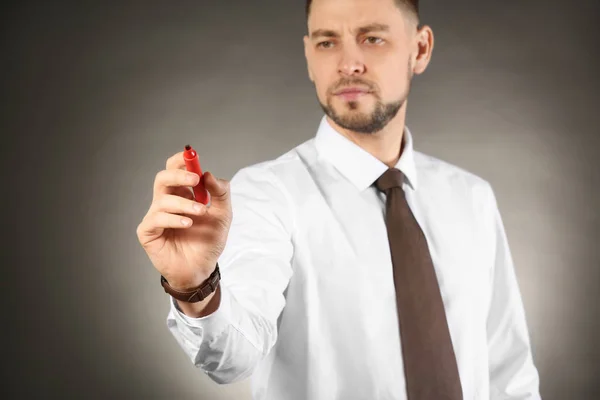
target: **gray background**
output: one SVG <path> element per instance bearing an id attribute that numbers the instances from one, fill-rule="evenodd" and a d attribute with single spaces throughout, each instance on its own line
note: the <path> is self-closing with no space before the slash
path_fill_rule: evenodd
<path id="1" fill-rule="evenodd" d="M 301 38 L 306 29 L 302 1 L 226 1 L 4 2 L 1 23 L 2 185 L 4 285 L 15 292 L 4 291 L 3 348 L 5 363 L 2 391 L 11 398 L 45 398 L 69 394 L 76 398 L 249 399 L 248 381 L 228 386 L 217 386 L 191 364 L 165 327 L 169 299 L 159 285 L 159 277 L 138 242 L 135 231 L 151 202 L 153 178 L 168 158 L 189 142 L 198 149 L 204 169 L 228 180 L 241 167 L 275 157 L 314 136 L 321 114 L 312 85 L 307 77 Z M 544 399 L 600 399 L 598 284 L 600 280 L 599 160 L 598 1 L 430 1 L 422 1 L 422 19 L 433 28 L 436 39 L 432 62 L 424 75 L 415 78 L 408 108 L 408 120 L 417 149 L 468 169 L 493 183 L 507 230 L 526 309 Z"/>

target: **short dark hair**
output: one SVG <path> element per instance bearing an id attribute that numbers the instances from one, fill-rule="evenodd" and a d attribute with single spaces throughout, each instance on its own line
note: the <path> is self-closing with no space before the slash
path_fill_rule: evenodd
<path id="1" fill-rule="evenodd" d="M 393 0 L 396 4 L 399 7 L 412 12 L 419 22 L 419 0 Z M 308 17 L 310 13 L 310 9 L 312 4 L 312 0 L 306 0 L 306 5 L 305 9 L 306 13 L 306 17 Z"/>

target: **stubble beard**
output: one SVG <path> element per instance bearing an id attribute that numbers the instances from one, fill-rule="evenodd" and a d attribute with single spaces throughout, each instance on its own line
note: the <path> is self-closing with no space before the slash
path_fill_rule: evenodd
<path id="1" fill-rule="evenodd" d="M 375 103 L 372 112 L 368 113 L 357 111 L 360 106 L 359 101 L 347 101 L 342 106 L 347 112 L 340 114 L 335 110 L 332 102 L 333 94 L 329 93 L 327 97 L 327 104 L 323 104 L 319 99 L 319 104 L 327 116 L 339 126 L 345 129 L 359 133 L 366 134 L 373 134 L 383 129 L 397 114 L 404 104 L 410 92 L 412 77 L 410 59 L 409 63 L 406 92 L 398 100 L 386 103 L 382 101 L 378 91 L 375 90 L 369 94 L 375 97 Z M 336 87 L 347 86 L 354 84 L 365 85 L 365 83 L 358 79 L 347 79 L 337 84 Z"/>

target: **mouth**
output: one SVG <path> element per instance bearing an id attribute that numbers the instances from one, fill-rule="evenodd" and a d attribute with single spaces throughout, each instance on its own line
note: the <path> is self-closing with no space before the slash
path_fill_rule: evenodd
<path id="1" fill-rule="evenodd" d="M 345 100 L 353 100 L 371 93 L 369 90 L 356 87 L 352 87 L 350 88 L 345 88 L 341 90 L 334 93 L 334 95 L 341 98 Z"/>

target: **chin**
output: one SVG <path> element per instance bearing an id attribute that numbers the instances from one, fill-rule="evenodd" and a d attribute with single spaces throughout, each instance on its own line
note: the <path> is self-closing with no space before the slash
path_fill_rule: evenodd
<path id="1" fill-rule="evenodd" d="M 365 116 L 370 115 L 374 112 L 374 106 L 370 105 L 364 104 L 365 102 L 359 100 L 357 101 L 351 100 L 353 101 L 344 101 L 342 105 L 338 106 L 334 106 L 334 109 L 337 114 L 341 116 L 350 116 L 356 119 L 356 116 L 363 115 Z"/>

